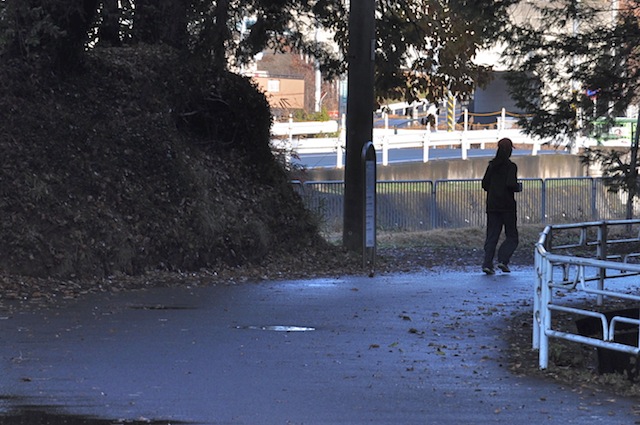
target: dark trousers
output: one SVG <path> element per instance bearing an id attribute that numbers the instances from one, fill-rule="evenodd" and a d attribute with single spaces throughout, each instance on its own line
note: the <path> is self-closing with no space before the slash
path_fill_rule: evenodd
<path id="1" fill-rule="evenodd" d="M 487 212 L 487 219 L 486 238 L 484 246 L 484 258 L 483 267 L 493 268 L 493 261 L 497 245 L 503 228 L 505 232 L 505 239 L 498 250 L 498 262 L 507 265 L 519 243 L 519 237 L 517 227 L 517 219 L 515 211 L 501 211 L 499 212 Z"/>

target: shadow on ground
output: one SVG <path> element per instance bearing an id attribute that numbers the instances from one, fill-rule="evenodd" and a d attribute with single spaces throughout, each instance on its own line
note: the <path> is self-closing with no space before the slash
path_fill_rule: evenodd
<path id="1" fill-rule="evenodd" d="M 49 412 L 46 407 L 37 408 L 33 407 L 17 409 L 6 415 L 0 415 L 0 425 L 144 425 L 160 425 L 185 424 L 185 422 L 181 422 L 162 420 L 151 420 L 143 418 L 136 420 L 125 420 L 103 419 L 92 417 L 69 415 Z"/>

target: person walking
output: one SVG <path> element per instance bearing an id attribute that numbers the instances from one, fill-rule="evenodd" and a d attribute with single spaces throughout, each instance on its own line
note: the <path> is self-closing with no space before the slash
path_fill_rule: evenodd
<path id="1" fill-rule="evenodd" d="M 489 275 L 495 274 L 493 262 L 498 242 L 504 227 L 505 239 L 498 249 L 497 256 L 498 262 L 495 266 L 506 274 L 510 272 L 508 264 L 519 242 L 519 238 L 517 226 L 516 203 L 514 193 L 522 190 L 517 177 L 517 165 L 510 160 L 513 148 L 513 144 L 510 138 L 499 139 L 496 155 L 489 163 L 482 180 L 482 188 L 487 192 L 486 199 L 486 212 L 487 218 L 486 237 L 484 245 L 484 259 L 481 271 Z"/>

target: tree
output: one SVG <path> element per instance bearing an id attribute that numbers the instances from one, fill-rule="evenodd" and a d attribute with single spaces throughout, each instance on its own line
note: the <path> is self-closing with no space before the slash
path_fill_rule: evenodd
<path id="1" fill-rule="evenodd" d="M 317 58 L 321 64 L 320 68 L 327 78 L 344 73 L 349 56 L 349 19 L 344 0 L 131 0 L 119 2 L 120 15 L 112 0 L 102 0 L 102 18 L 98 31 L 98 43 L 113 44 L 130 41 L 128 36 L 120 36 L 121 31 L 130 35 L 133 43 L 166 44 L 184 51 L 221 70 L 232 69 L 253 60 L 254 56 L 265 49 L 309 54 Z M 451 93 L 459 97 L 468 97 L 475 86 L 488 82 L 491 68 L 473 63 L 476 53 L 493 42 L 507 22 L 507 8 L 518 0 L 370 0 L 375 8 L 375 36 L 367 43 L 359 44 L 370 58 L 373 46 L 375 62 L 373 81 L 376 99 L 401 98 L 410 101 L 422 96 L 436 102 Z M 99 0 L 63 0 L 59 3 L 77 8 L 66 14 L 81 17 L 72 25 L 64 21 L 60 12 L 47 10 L 29 28 L 37 30 L 33 36 L 37 43 L 44 43 L 44 33 L 37 31 L 38 25 L 50 18 L 59 32 L 60 45 L 75 53 L 72 63 L 81 61 L 84 46 L 88 45 L 88 31 L 96 13 Z M 21 3 L 26 15 L 38 11 L 38 1 L 57 5 L 57 0 L 8 0 L 0 4 L 6 11 L 5 3 L 17 8 Z M 319 43 L 313 35 L 318 28 L 333 33 L 335 44 Z M 0 34 L 10 32 L 11 26 L 24 27 L 18 18 L 0 21 Z M 349 220 L 345 234 L 362 234 L 357 220 Z M 356 137 L 357 146 L 347 146 L 347 151 L 358 153 L 366 137 Z M 133 15 L 131 28 L 127 28 L 122 17 L 125 10 Z M 372 114 L 376 103 L 366 100 L 368 110 L 363 114 Z M 360 192 L 358 185 L 350 185 L 350 191 Z M 116 22 L 125 27 L 117 29 Z"/>
<path id="2" fill-rule="evenodd" d="M 134 42 L 153 44 L 165 44 L 180 49 L 184 48 L 187 42 L 187 12 L 189 4 L 189 0 L 134 0 L 135 7 L 134 18 L 132 33 L 132 38 Z"/>
<path id="3" fill-rule="evenodd" d="M 491 67 L 475 64 L 474 59 L 479 50 L 492 44 L 507 24 L 507 10 L 516 0 L 453 0 L 449 1 L 379 0 L 377 4 L 377 21 L 376 98 L 404 99 L 411 101 L 423 96 L 435 102 L 444 99 L 449 92 L 461 97 L 469 97 L 475 87 L 487 83 L 490 79 Z"/>
<path id="4" fill-rule="evenodd" d="M 504 35 L 508 46 L 506 52 L 512 71 L 510 78 L 511 92 L 518 106 L 531 116 L 519 122 L 528 133 L 543 137 L 553 137 L 573 145 L 577 139 L 593 134 L 603 120 L 610 125 L 615 117 L 622 115 L 631 104 L 637 103 L 640 86 L 639 48 L 640 36 L 639 14 L 640 0 L 605 1 L 601 0 L 564 0 L 555 2 L 534 2 L 528 11 L 535 19 L 513 19 L 514 23 Z M 631 218 L 633 201 L 637 192 L 637 137 L 634 137 L 630 156 L 610 151 L 586 152 L 585 161 L 597 160 L 602 162 L 605 175 L 609 177 L 613 191 L 622 188 L 628 192 L 627 217 Z"/>
<path id="5" fill-rule="evenodd" d="M 5 54 L 9 51 L 21 53 L 56 38 L 59 46 L 79 57 L 89 41 L 88 30 L 98 34 L 98 44 L 117 45 L 121 42 L 130 43 L 166 44 L 210 59 L 220 67 L 234 67 L 252 61 L 256 54 L 266 49 L 304 53 L 318 58 L 325 76 L 331 77 L 345 72 L 348 47 L 348 13 L 342 0 L 246 0 L 125 0 L 7 0 L 0 3 L 0 52 Z M 474 64 L 473 60 L 478 50 L 492 42 L 506 23 L 506 10 L 515 0 L 376 0 L 376 68 L 375 81 L 377 98 L 400 98 L 411 100 L 425 96 L 433 100 L 441 100 L 449 91 L 466 97 L 476 85 L 488 81 L 490 68 Z M 317 41 L 313 35 L 318 27 L 334 34 L 335 46 Z M 11 34 L 11 50 L 1 39 Z M 98 23 L 93 22 L 99 10 L 101 15 Z"/>
<path id="6" fill-rule="evenodd" d="M 122 44 L 120 23 L 122 14 L 117 0 L 103 0 L 102 5 L 102 11 L 101 15 L 102 21 L 98 31 L 98 40 L 101 46 L 119 46 Z"/>
<path id="7" fill-rule="evenodd" d="M 582 155 L 581 159 L 583 163 L 588 166 L 594 163 L 600 164 L 603 170 L 604 177 L 609 190 L 616 193 L 621 190 L 627 192 L 626 212 L 625 217 L 629 219 L 633 218 L 633 202 L 638 193 L 638 173 L 637 169 L 638 145 L 638 139 L 639 133 L 636 131 L 633 137 L 630 151 L 594 149 L 587 149 Z"/>
<path id="8" fill-rule="evenodd" d="M 209 59 L 223 68 L 248 62 L 255 54 L 267 48 L 282 50 L 286 45 L 298 51 L 309 53 L 321 58 L 327 71 L 339 69 L 340 57 L 326 45 L 320 45 L 308 36 L 316 26 L 331 27 L 345 17 L 341 0 L 320 0 L 313 2 L 298 0 L 255 0 L 245 1 L 217 0 L 130 0 L 117 2 L 112 0 L 6 0 L 0 3 L 0 52 L 3 56 L 24 57 L 45 52 L 51 58 L 62 64 L 74 67 L 82 58 L 82 52 L 89 45 L 89 32 L 98 34 L 98 45 L 117 45 L 123 42 L 128 43 L 165 44 Z M 241 22 L 251 22 L 249 29 L 241 32 Z M 100 8 L 100 19 L 98 26 L 93 22 Z"/>
<path id="9" fill-rule="evenodd" d="M 635 98 L 640 82 L 637 64 L 637 42 L 640 38 L 638 20 L 634 14 L 639 3 L 635 0 L 622 3 L 624 7 L 612 10 L 610 0 L 593 0 L 587 1 L 563 0 L 555 2 L 532 2 L 532 9 L 528 12 L 536 18 L 528 20 L 513 19 L 514 23 L 505 34 L 508 45 L 505 54 L 513 71 L 510 80 L 513 95 L 520 107 L 532 114 L 532 119 L 521 122 L 531 133 L 541 136 L 557 136 L 572 139 L 592 132 L 596 118 L 609 118 L 621 114 Z"/>
<path id="10" fill-rule="evenodd" d="M 0 54 L 16 57 L 38 56 L 48 61 L 56 68 L 64 72 L 71 71 L 81 65 L 85 44 L 97 10 L 98 0 L 5 0 L 0 5 Z"/>

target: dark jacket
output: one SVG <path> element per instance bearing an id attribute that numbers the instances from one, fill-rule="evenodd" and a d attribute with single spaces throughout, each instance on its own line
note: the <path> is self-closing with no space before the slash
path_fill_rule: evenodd
<path id="1" fill-rule="evenodd" d="M 514 196 L 515 192 L 519 191 L 519 187 L 517 179 L 517 165 L 507 158 L 496 158 L 490 161 L 482 181 L 482 188 L 487 192 L 486 207 L 486 212 L 511 211 L 516 211 L 516 204 Z"/>

